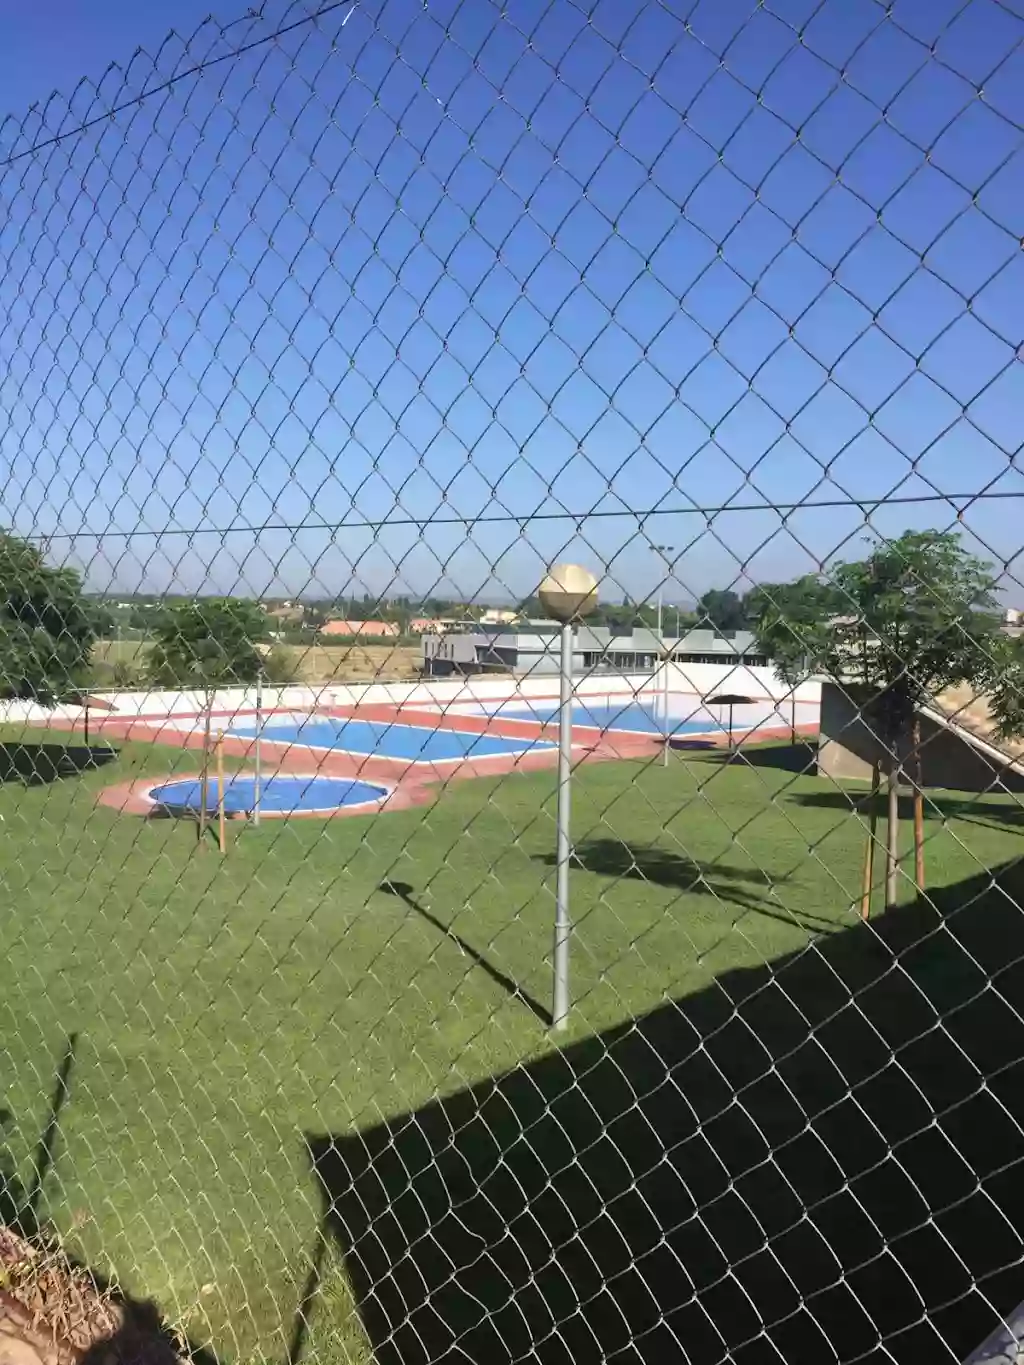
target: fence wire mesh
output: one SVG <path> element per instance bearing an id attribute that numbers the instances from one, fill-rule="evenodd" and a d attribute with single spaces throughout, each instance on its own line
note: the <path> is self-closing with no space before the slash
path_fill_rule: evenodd
<path id="1" fill-rule="evenodd" d="M 0 123 L 0 691 L 0 944 L 0 1360 L 171 1360 L 350 1363 L 952 1361 L 1014 1359 L 1024 1290 L 1022 745 L 1021 453 L 1024 195 L 1024 7 L 1019 0 L 348 0 L 319 7 L 273 2 L 178 34 Z M 556 969 L 568 965 L 567 1017 L 560 1019 Z"/>

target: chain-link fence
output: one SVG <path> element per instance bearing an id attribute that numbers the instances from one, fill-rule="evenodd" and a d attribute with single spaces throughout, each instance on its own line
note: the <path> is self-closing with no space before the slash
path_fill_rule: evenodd
<path id="1" fill-rule="evenodd" d="M 1024 1201 L 1021 611 L 1024 7 L 1015 0 L 345 0 L 224 15 L 0 124 L 0 524 L 0 873 L 0 1359 L 150 1360 L 188 1351 L 224 1362 L 658 1362 L 963 1361 L 995 1330 L 1009 1361 L 1024 1289 Z"/>

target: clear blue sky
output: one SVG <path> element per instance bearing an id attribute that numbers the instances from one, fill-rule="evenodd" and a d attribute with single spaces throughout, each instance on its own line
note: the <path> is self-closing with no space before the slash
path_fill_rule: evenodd
<path id="1" fill-rule="evenodd" d="M 611 594 L 648 595 L 661 575 L 650 544 L 672 544 L 679 560 L 665 595 L 685 600 L 710 587 L 789 577 L 862 547 L 864 511 L 827 505 L 848 498 L 890 501 L 869 516 L 877 533 L 956 522 L 956 508 L 928 494 L 1024 493 L 1020 470 L 1024 304 L 1024 0 L 665 0 L 514 0 L 383 0 L 340 4 L 306 23 L 311 7 L 269 3 L 257 19 L 224 2 L 188 44 L 165 33 L 193 34 L 206 5 L 61 0 L 11 11 L 0 61 L 0 99 L 12 116 L 0 129 L 0 400 L 4 406 L 2 519 L 20 531 L 52 536 L 52 555 L 87 566 L 92 587 L 191 591 L 527 593 L 551 557 L 575 557 L 608 574 Z M 1017 498 L 966 503 L 961 525 L 1015 574 L 1024 527 Z M 181 74 L 250 44 L 245 54 Z"/>

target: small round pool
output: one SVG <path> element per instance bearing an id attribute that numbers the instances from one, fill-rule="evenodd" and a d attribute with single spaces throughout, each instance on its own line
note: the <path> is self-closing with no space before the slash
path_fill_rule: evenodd
<path id="1" fill-rule="evenodd" d="M 354 779 L 290 774 L 273 774 L 263 777 L 260 783 L 260 809 L 262 814 L 283 815 L 300 812 L 332 813 L 342 808 L 378 805 L 389 795 L 388 788 Z M 149 797 L 157 805 L 173 813 L 198 813 L 201 802 L 201 791 L 199 778 L 187 778 L 166 783 L 150 790 Z M 251 774 L 230 775 L 225 781 L 224 808 L 226 813 L 251 813 L 256 803 L 255 777 Z M 217 812 L 220 801 L 219 783 L 212 776 L 208 783 L 207 807 L 210 811 Z"/>

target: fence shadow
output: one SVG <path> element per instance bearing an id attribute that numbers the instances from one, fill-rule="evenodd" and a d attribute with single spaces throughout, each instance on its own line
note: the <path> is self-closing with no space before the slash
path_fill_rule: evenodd
<path id="1" fill-rule="evenodd" d="M 308 1134 L 307 1145 L 330 1229 L 340 1244 L 378 1365 L 426 1365 L 441 1361 L 666 1362 L 873 1360 L 919 1365 L 965 1356 L 1024 1295 L 1019 1229 L 1024 1216 L 1024 876 L 1017 865 L 944 890 L 763 967 L 728 972 L 700 993 L 361 1134 Z"/>
<path id="2" fill-rule="evenodd" d="M 108 745 L 65 745 L 56 743 L 19 741 L 0 744 L 0 783 L 15 782 L 25 786 L 47 785 L 105 766 L 118 758 L 120 752 Z"/>

